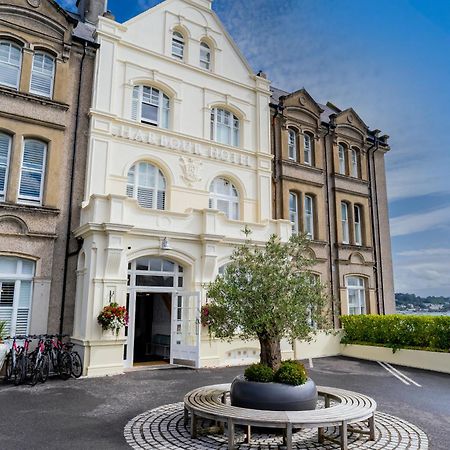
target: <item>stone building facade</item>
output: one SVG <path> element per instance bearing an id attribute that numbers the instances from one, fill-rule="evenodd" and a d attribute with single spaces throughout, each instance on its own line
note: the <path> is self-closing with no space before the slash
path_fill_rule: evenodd
<path id="1" fill-rule="evenodd" d="M 72 224 L 79 222 L 79 214 L 84 181 L 84 172 L 87 143 L 88 117 L 96 46 L 93 42 L 93 29 L 87 29 L 52 0 L 0 0 L 0 286 L 0 320 L 7 320 L 7 333 L 16 334 L 70 331 L 74 308 L 75 268 L 70 266 L 79 247 L 76 239 L 69 239 Z"/>
<path id="2" fill-rule="evenodd" d="M 371 131 L 352 108 L 341 110 L 331 104 L 319 105 L 304 88 L 291 93 L 272 88 L 271 112 L 273 164 L 273 202 L 274 218 L 290 220 L 293 232 L 306 233 L 311 240 L 311 249 L 318 261 L 315 271 L 320 281 L 328 286 L 332 301 L 331 308 L 337 326 L 339 315 L 368 313 L 379 314 L 395 312 L 393 279 L 384 160 L 384 155 L 389 151 L 388 136 L 380 136 L 379 130 Z"/>

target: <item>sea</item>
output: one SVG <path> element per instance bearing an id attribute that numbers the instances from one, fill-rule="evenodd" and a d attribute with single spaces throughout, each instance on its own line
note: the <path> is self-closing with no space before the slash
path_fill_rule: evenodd
<path id="1" fill-rule="evenodd" d="M 428 312 L 404 311 L 399 311 L 396 313 L 400 314 L 409 315 L 415 315 L 434 316 L 450 316 L 450 312 Z"/>

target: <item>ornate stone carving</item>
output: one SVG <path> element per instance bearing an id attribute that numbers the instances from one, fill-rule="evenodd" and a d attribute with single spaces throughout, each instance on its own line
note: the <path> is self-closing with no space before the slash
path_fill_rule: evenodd
<path id="1" fill-rule="evenodd" d="M 188 186 L 192 186 L 193 184 L 202 180 L 201 175 L 200 177 L 199 173 L 202 163 L 197 161 L 192 158 L 188 157 L 180 157 L 180 162 L 183 173 L 182 177 L 185 182 Z"/>

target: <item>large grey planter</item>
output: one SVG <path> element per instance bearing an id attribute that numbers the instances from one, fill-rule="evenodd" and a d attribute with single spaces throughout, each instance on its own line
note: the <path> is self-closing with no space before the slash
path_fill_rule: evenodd
<path id="1" fill-rule="evenodd" d="M 309 378 L 305 384 L 297 386 L 275 383 L 266 383 L 247 381 L 242 375 L 235 378 L 231 386 L 230 396 L 232 405 L 235 406 L 253 409 L 283 411 L 306 410 L 312 410 L 316 408 L 318 395 L 316 386 L 313 380 Z"/>

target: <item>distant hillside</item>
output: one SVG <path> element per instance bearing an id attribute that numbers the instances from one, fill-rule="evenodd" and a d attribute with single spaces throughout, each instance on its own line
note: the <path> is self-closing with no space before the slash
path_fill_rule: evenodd
<path id="1" fill-rule="evenodd" d="M 450 310 L 450 297 L 436 296 L 421 297 L 414 294 L 402 293 L 395 293 L 396 306 L 398 311 L 412 310 L 417 311 L 425 311 L 432 312 L 436 311 L 449 312 Z"/>

